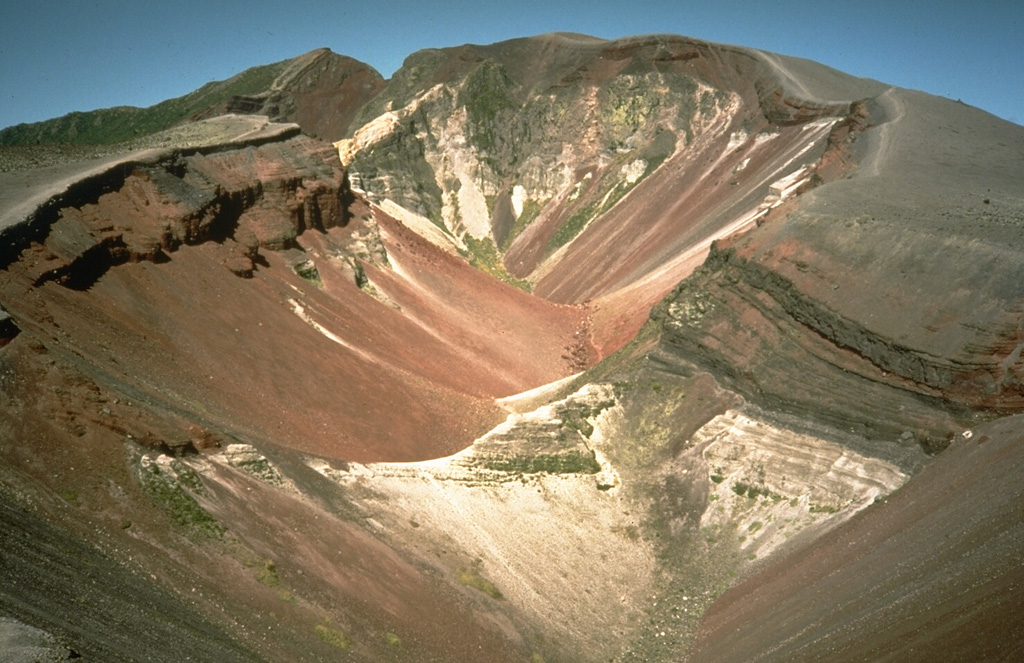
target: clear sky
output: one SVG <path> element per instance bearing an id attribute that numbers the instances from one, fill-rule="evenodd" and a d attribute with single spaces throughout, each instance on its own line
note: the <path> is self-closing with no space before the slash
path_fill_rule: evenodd
<path id="1" fill-rule="evenodd" d="M 249 67 L 290 58 L 322 46 L 368 63 L 388 78 L 408 54 L 423 48 L 487 43 L 555 31 L 579 32 L 606 38 L 652 33 L 673 33 L 812 59 L 852 74 L 959 100 L 1024 125 L 1024 0 L 854 0 L 832 1 L 638 0 L 567 3 L 556 0 L 517 0 L 513 2 L 404 0 L 280 0 L 272 3 L 259 0 L 5 0 L 0 11 L 0 127 L 51 118 L 73 111 L 123 105 L 146 106 L 187 93 L 212 80 L 223 80 Z"/>

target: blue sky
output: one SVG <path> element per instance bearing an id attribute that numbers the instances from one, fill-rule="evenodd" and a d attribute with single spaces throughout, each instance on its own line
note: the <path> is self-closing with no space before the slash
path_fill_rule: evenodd
<path id="1" fill-rule="evenodd" d="M 959 100 L 1024 125 L 1024 2 L 1016 0 L 962 2 L 897 0 L 736 2 L 732 0 L 611 2 L 603 0 L 576 4 L 531 0 L 489 3 L 481 0 L 420 1 L 396 0 L 295 0 L 267 3 L 256 0 L 155 1 L 151 0 L 7 0 L 0 12 L 0 127 L 55 117 L 71 111 L 122 105 L 147 106 L 191 91 L 212 80 L 223 80 L 251 66 L 278 61 L 324 46 L 372 65 L 387 78 L 407 55 L 422 48 L 486 43 L 554 31 L 580 32 L 606 38 L 652 33 L 673 33 L 808 58 L 850 73 Z"/>

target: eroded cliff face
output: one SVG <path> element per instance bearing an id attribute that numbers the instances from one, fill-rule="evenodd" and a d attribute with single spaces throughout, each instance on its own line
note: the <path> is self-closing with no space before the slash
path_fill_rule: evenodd
<path id="1" fill-rule="evenodd" d="M 47 227 L 44 241 L 34 243 L 18 258 L 36 287 L 50 280 L 74 289 L 86 290 L 112 266 L 131 262 L 166 262 L 179 247 L 215 242 L 223 246 L 227 268 L 251 278 L 260 249 L 281 250 L 295 246 L 295 238 L 307 229 L 325 230 L 346 224 L 351 197 L 342 171 L 332 160 L 322 144 L 299 137 L 286 142 L 228 152 L 172 157 L 152 163 L 124 163 L 76 188 L 60 208 L 36 217 L 34 224 Z"/>
<path id="2" fill-rule="evenodd" d="M 850 101 L 819 101 L 792 92 L 775 77 L 771 65 L 750 52 L 667 35 L 607 42 L 564 35 L 550 35 L 489 46 L 425 51 L 413 55 L 353 123 L 350 136 L 336 143 L 356 189 L 383 205 L 401 208 L 423 227 L 429 222 L 460 251 L 495 275 L 550 300 L 567 303 L 596 302 L 604 323 L 595 332 L 595 344 L 603 356 L 624 345 L 643 323 L 649 309 L 700 262 L 712 240 L 756 224 L 793 195 L 849 169 L 849 138 L 867 123 L 863 105 Z"/>
<path id="3" fill-rule="evenodd" d="M 1019 341 L 1021 291 L 1017 263 L 1004 258 L 1019 249 L 1019 236 L 1005 233 L 1024 218 L 1013 175 L 1024 163 L 1001 143 L 993 142 L 990 162 L 975 159 L 956 133 L 931 124 L 933 109 L 919 97 L 891 92 L 864 108 L 875 115 L 874 125 L 851 136 L 849 155 L 872 149 L 847 177 L 809 192 L 785 217 L 770 219 L 754 232 L 721 242 L 700 270 L 676 289 L 654 316 L 664 321 L 663 353 L 710 367 L 747 397 L 771 410 L 786 411 L 884 439 L 915 441 L 931 452 L 941 449 L 964 428 L 1018 410 L 1021 395 Z M 964 149 L 964 159 L 936 169 L 934 184 L 922 180 L 923 151 L 937 147 Z M 1020 136 L 1019 130 L 1007 125 L 990 129 Z M 905 171 L 915 186 L 895 186 Z M 979 131 L 974 140 L 1003 134 Z M 979 116 L 979 128 L 990 120 Z"/>
<path id="4" fill-rule="evenodd" d="M 692 362 L 714 372 L 724 382 L 764 408 L 822 422 L 869 437 L 893 441 L 892 458 L 902 455 L 900 446 L 938 451 L 976 418 L 972 410 L 942 395 L 940 374 L 952 370 L 952 365 L 873 332 L 860 321 L 845 319 L 824 303 L 807 296 L 786 278 L 736 256 L 732 250 L 714 251 L 700 271 L 682 284 L 659 308 L 656 316 L 663 321 L 665 331 L 656 357 L 668 367 Z"/>

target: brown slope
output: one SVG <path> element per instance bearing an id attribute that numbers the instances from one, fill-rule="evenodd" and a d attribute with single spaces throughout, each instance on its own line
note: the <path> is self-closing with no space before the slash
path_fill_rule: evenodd
<path id="1" fill-rule="evenodd" d="M 5 417 L 0 421 L 0 481 L 3 485 L 4 556 L 0 564 L 0 611 L 59 636 L 59 641 L 84 655 L 106 661 L 175 660 L 191 655 L 202 660 L 344 660 L 467 661 L 516 661 L 528 656 L 501 629 L 501 615 L 453 589 L 364 528 L 361 520 L 338 508 L 346 498 L 313 479 L 301 456 L 269 445 L 275 462 L 289 465 L 290 476 L 302 478 L 301 493 L 268 484 L 239 469 L 209 462 L 209 457 L 237 440 L 215 430 L 194 431 L 203 455 L 186 454 L 185 461 L 202 471 L 201 503 L 228 532 L 219 538 L 176 522 L 173 507 L 140 485 L 139 454 L 158 455 L 150 447 L 161 440 L 173 440 L 175 421 L 143 397 L 130 399 L 81 373 L 63 357 L 22 334 L 5 346 L 0 362 Z M 328 627 L 352 640 L 346 652 L 321 637 L 316 627 Z M 7 502 L 17 501 L 52 523 L 7 513 Z M 395 652 L 385 636 L 389 631 L 401 634 L 402 652 Z M 175 639 L 185 639 L 189 644 L 174 648 Z"/>
<path id="2" fill-rule="evenodd" d="M 1017 661 L 1024 655 L 1024 626 L 1018 617 L 1024 607 L 1024 527 L 1020 515 L 1022 490 L 1019 478 L 1024 466 L 1020 416 L 998 421 L 975 430 L 969 440 L 962 437 L 902 489 L 813 546 L 760 572 L 726 593 L 705 616 L 697 643 L 687 660 L 696 663 L 700 661 Z"/>
<path id="3" fill-rule="evenodd" d="M 132 573 L 92 546 L 9 501 L 7 494 L 0 496 L 0 519 L 4 534 L 0 539 L 0 578 L 6 590 L 0 594 L 0 612 L 51 634 L 62 645 L 55 653 L 19 649 L 19 639 L 3 637 L 9 633 L 0 633 L 0 653 L 5 661 L 36 661 L 76 659 L 113 661 L 145 660 L 170 662 L 185 659 L 249 662 L 259 660 L 255 655 L 185 603 L 136 573 Z"/>

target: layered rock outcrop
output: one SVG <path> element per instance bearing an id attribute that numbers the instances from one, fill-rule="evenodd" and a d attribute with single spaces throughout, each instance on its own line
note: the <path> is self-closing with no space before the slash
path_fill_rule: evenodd
<path id="1" fill-rule="evenodd" d="M 229 242 L 237 247 L 225 263 L 239 275 L 251 276 L 260 248 L 279 250 L 294 246 L 295 238 L 308 228 L 322 230 L 346 224 L 349 193 L 343 172 L 320 143 L 299 136 L 292 141 L 229 152 L 173 157 L 153 163 L 125 163 L 77 188 L 55 212 L 43 243 L 34 245 L 21 259 L 32 263 L 37 285 L 50 280 L 78 289 L 86 289 L 110 267 L 128 262 L 165 260 L 182 245 Z M 47 220 L 40 218 L 36 224 L 46 224 Z"/>

